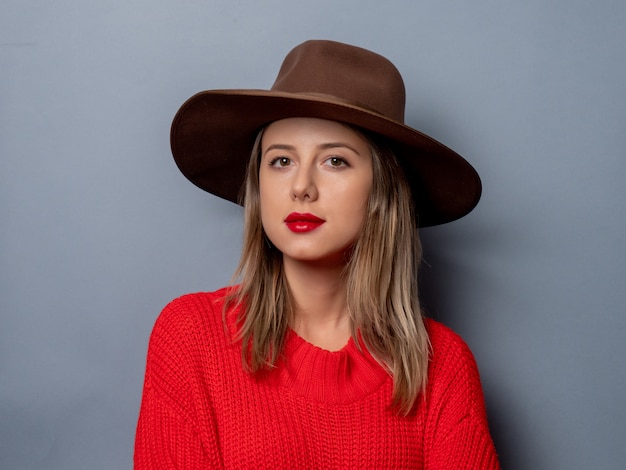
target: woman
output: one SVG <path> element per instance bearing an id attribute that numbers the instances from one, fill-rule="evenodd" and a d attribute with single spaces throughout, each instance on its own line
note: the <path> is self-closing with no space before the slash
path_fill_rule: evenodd
<path id="1" fill-rule="evenodd" d="M 445 326 L 423 317 L 418 300 L 416 273 L 421 254 L 417 228 L 449 222 L 469 213 L 479 200 L 481 185 L 477 174 L 464 159 L 438 142 L 404 125 L 404 85 L 398 71 L 387 59 L 364 49 L 329 41 L 307 41 L 289 52 L 271 90 L 217 90 L 198 93 L 180 108 L 172 126 L 172 150 L 180 170 L 199 187 L 234 202 L 240 197 L 245 209 L 244 245 L 238 273 L 239 284 L 216 292 L 184 295 L 163 310 L 151 334 L 144 390 L 135 445 L 135 468 L 425 468 L 430 469 L 499 468 L 488 426 L 476 363 L 465 343 Z"/>

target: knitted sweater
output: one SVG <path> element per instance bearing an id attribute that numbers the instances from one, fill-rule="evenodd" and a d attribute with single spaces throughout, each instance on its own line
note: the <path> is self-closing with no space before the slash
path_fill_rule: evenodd
<path id="1" fill-rule="evenodd" d="M 425 400 L 420 396 L 413 412 L 407 417 L 400 416 L 390 408 L 393 382 L 390 376 L 366 351 L 360 352 L 352 339 L 340 351 L 330 352 L 308 343 L 290 330 L 284 348 L 285 359 L 272 371 L 254 376 L 242 369 L 241 344 L 232 340 L 232 333 L 222 320 L 223 300 L 226 290 L 212 293 L 189 294 L 174 301 L 163 310 L 154 327 L 149 346 L 144 389 L 135 443 L 135 469 L 385 469 L 498 469 L 499 465 L 488 427 L 482 391 L 475 361 L 466 344 L 448 328 L 432 320 L 426 320 L 432 351 Z"/>

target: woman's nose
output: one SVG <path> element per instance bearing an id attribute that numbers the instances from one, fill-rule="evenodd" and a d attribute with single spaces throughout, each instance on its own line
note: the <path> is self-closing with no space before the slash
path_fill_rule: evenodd
<path id="1" fill-rule="evenodd" d="M 293 200 L 315 200 L 318 196 L 317 186 L 315 180 L 314 169 L 306 166 L 302 166 L 295 172 L 291 190 Z"/>

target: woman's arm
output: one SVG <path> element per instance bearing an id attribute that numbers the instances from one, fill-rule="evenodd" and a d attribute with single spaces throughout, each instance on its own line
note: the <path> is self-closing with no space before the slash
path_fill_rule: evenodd
<path id="1" fill-rule="evenodd" d="M 212 423 L 205 422 L 210 413 L 206 413 L 207 401 L 198 399 L 198 373 L 193 354 L 198 342 L 195 334 L 198 330 L 193 323 L 193 319 L 176 301 L 166 307 L 155 324 L 149 343 L 143 394 L 136 434 L 134 460 L 135 470 L 152 469 L 192 469 L 223 468 L 218 448 L 216 426 Z M 202 427 L 198 423 L 200 406 L 204 409 Z"/>
<path id="2" fill-rule="evenodd" d="M 488 425 L 483 393 L 477 366 L 471 351 L 460 337 L 443 327 L 439 327 L 444 329 L 433 335 L 433 358 L 427 397 L 428 407 L 427 433 L 425 467 L 432 470 L 451 469 L 481 469 L 498 470 L 500 466 Z"/>
<path id="3" fill-rule="evenodd" d="M 206 454 L 199 436 L 192 421 L 165 401 L 159 398 L 157 393 L 146 384 L 144 391 L 136 434 L 134 461 L 135 470 L 146 469 L 196 469 L 219 468 L 218 462 L 212 461 Z"/>

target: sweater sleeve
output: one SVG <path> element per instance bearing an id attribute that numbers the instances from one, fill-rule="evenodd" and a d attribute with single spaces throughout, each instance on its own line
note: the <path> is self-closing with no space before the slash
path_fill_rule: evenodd
<path id="1" fill-rule="evenodd" d="M 195 340 L 194 335 L 198 330 L 179 303 L 175 301 L 164 309 L 154 326 L 149 343 L 143 394 L 136 432 L 134 456 L 134 466 L 135 470 L 160 469 L 193 469 L 222 468 L 221 460 L 218 449 L 216 427 L 214 423 L 198 423 L 199 416 L 198 407 L 207 407 L 206 400 L 199 400 L 198 385 L 194 379 L 194 368 L 198 368 L 194 361 Z"/>
<path id="2" fill-rule="evenodd" d="M 426 470 L 455 469 L 457 470 L 472 469 L 498 470 L 500 466 L 494 445 L 490 434 L 481 384 L 478 369 L 473 355 L 462 339 L 443 326 L 439 326 L 445 332 L 443 339 L 439 333 L 433 334 L 433 355 L 431 384 L 429 387 L 430 401 L 427 425 L 427 455 L 425 461 Z"/>

